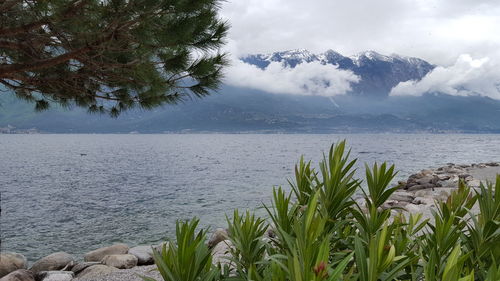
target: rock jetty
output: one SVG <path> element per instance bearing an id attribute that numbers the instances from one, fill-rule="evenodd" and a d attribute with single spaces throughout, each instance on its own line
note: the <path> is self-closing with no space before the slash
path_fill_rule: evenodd
<path id="1" fill-rule="evenodd" d="M 0 281 L 58 281 L 85 280 L 95 278 L 106 275 L 121 269 L 128 269 L 136 267 L 139 263 L 139 259 L 141 265 L 150 265 L 154 263 L 152 256 L 153 252 L 152 248 L 157 246 L 140 246 L 130 249 L 126 244 L 116 244 L 110 246 L 97 249 L 87 253 L 84 256 L 84 261 L 79 262 L 70 254 L 63 252 L 57 252 L 42 258 L 35 262 L 27 271 L 27 260 L 23 255 L 16 253 L 2 253 L 0 259 Z"/>
<path id="2" fill-rule="evenodd" d="M 462 180 L 470 187 L 477 191 L 481 183 L 486 181 L 495 182 L 496 175 L 500 173 L 500 163 L 493 162 L 491 163 L 484 163 L 468 165 L 460 165 L 449 163 L 445 166 L 440 167 L 433 169 L 426 169 L 414 174 L 410 175 L 406 181 L 399 181 L 401 189 L 395 192 L 386 202 L 383 207 L 385 208 L 394 207 L 399 207 L 409 213 L 422 213 L 425 218 L 432 218 L 431 210 L 436 207 L 436 202 L 446 200 L 454 189 L 458 188 L 459 181 Z M 478 211 L 477 206 L 473 206 L 472 211 Z"/>
<path id="3" fill-rule="evenodd" d="M 160 250 L 163 245 L 146 245 L 129 248 L 126 244 L 116 244 L 110 246 L 97 249 L 84 254 L 84 261 L 78 261 L 70 254 L 63 252 L 53 253 L 37 261 L 28 269 L 27 259 L 22 255 L 17 253 L 7 252 L 0 254 L 0 281 L 139 281 L 143 280 L 138 275 L 151 277 L 157 280 L 162 280 L 153 262 L 153 248 Z M 500 173 L 500 162 L 466 165 L 458 165 L 450 163 L 445 166 L 434 169 L 426 169 L 409 176 L 407 180 L 399 182 L 400 189 L 391 196 L 382 207 L 387 208 L 399 207 L 394 209 L 411 213 L 421 213 L 427 218 L 431 218 L 431 211 L 439 200 L 446 200 L 453 190 L 457 188 L 460 180 L 464 181 L 471 187 L 477 190 L 481 183 L 485 181 L 494 182 L 496 175 Z M 232 245 L 228 238 L 227 229 L 217 228 L 207 242 L 212 251 L 214 263 L 220 262 L 232 266 L 228 259 Z M 273 231 L 271 227 L 266 233 L 267 239 L 273 236 Z"/>

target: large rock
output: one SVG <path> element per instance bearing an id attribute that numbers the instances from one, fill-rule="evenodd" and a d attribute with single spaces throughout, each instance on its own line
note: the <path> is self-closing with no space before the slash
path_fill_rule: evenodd
<path id="1" fill-rule="evenodd" d="M 396 207 L 400 207 L 401 206 L 399 201 L 389 199 L 384 202 L 380 208 L 380 210 L 391 209 Z"/>
<path id="2" fill-rule="evenodd" d="M 5 276 L 1 278 L 0 277 L 0 281 L 35 281 L 35 277 L 33 273 L 32 272 L 25 269 L 20 269 L 15 271 L 14 271 Z"/>
<path id="3" fill-rule="evenodd" d="M 419 213 L 423 213 L 424 211 L 425 206 L 423 207 L 419 207 L 421 206 L 410 203 L 405 206 L 405 210 L 406 209 L 408 213 L 414 214 Z"/>
<path id="4" fill-rule="evenodd" d="M 417 183 L 413 180 L 408 180 L 405 186 L 404 185 L 404 189 L 408 189 L 413 186 L 416 185 L 418 185 L 418 183 Z"/>
<path id="5" fill-rule="evenodd" d="M 415 197 L 412 193 L 400 191 L 396 191 L 391 195 L 390 199 L 398 201 L 407 202 L 412 202 Z"/>
<path id="6" fill-rule="evenodd" d="M 473 179 L 471 180 L 467 183 L 468 185 L 469 186 L 475 188 L 480 187 L 481 182 L 479 181 L 481 180 Z"/>
<path id="7" fill-rule="evenodd" d="M 415 182 L 416 182 L 421 185 L 428 184 L 434 184 L 440 179 L 436 176 L 426 176 L 416 180 Z"/>
<path id="8" fill-rule="evenodd" d="M 466 173 L 462 173 L 464 174 L 460 174 L 458 175 L 459 179 L 466 180 L 466 182 L 468 178 L 471 178 L 472 179 L 471 175 Z"/>
<path id="9" fill-rule="evenodd" d="M 431 189 L 425 189 L 423 190 L 419 190 L 414 193 L 414 197 L 432 197 L 434 193 Z"/>
<path id="10" fill-rule="evenodd" d="M 442 181 L 440 181 L 441 186 L 444 187 L 450 188 L 454 188 L 458 187 L 458 181 L 456 181 L 452 179 L 448 180 Z"/>
<path id="11" fill-rule="evenodd" d="M 138 262 L 138 258 L 135 256 L 131 254 L 123 254 L 121 255 L 111 255 L 105 256 L 101 262 L 105 265 L 106 265 L 121 269 L 128 269 L 137 266 Z"/>
<path id="12" fill-rule="evenodd" d="M 464 171 L 466 170 L 454 167 L 447 167 L 449 168 L 445 168 L 444 171 L 449 174 L 458 174 L 466 172 Z"/>
<path id="13" fill-rule="evenodd" d="M 425 175 L 421 173 L 416 173 L 418 174 L 413 174 L 409 176 L 408 180 L 411 181 L 413 181 L 420 178 L 424 177 Z"/>
<path id="14" fill-rule="evenodd" d="M 0 253 L 0 278 L 10 273 L 19 269 L 26 269 L 27 267 L 27 259 L 21 254 L 10 252 Z"/>
<path id="15" fill-rule="evenodd" d="M 441 201 L 446 201 L 450 195 L 451 194 L 447 191 L 445 190 L 440 190 L 438 194 L 435 196 L 434 197 L 436 200 Z"/>
<path id="16" fill-rule="evenodd" d="M 127 254 L 129 249 L 129 247 L 125 244 L 117 244 L 107 247 L 100 248 L 89 252 L 84 255 L 84 261 L 89 262 L 96 262 L 101 261 L 104 257 L 108 255 L 112 255 Z"/>
<path id="17" fill-rule="evenodd" d="M 236 266 L 228 259 L 232 257 L 231 251 L 234 247 L 231 241 L 229 240 L 224 240 L 216 245 L 212 250 L 212 258 L 213 256 L 212 263 L 216 266 L 219 262 L 224 268 L 224 265 L 228 265 L 230 268 L 234 268 Z"/>
<path id="18" fill-rule="evenodd" d="M 406 213 L 407 215 L 412 214 L 414 215 L 418 213 L 422 214 L 423 218 L 421 219 L 431 219 L 432 222 L 433 218 L 431 210 L 435 209 L 435 207 L 430 206 L 422 204 L 423 205 L 417 205 L 410 203 L 403 208 L 405 208 L 407 212 Z"/>
<path id="19" fill-rule="evenodd" d="M 431 206 L 435 206 L 435 200 L 433 198 L 425 197 L 417 197 L 413 200 L 412 204 L 418 205 L 422 205 L 420 204 Z"/>
<path id="20" fill-rule="evenodd" d="M 208 243 L 209 248 L 213 248 L 215 246 L 220 242 L 225 240 L 228 239 L 228 233 L 226 229 L 221 228 L 217 228 L 212 235 L 209 240 Z"/>
<path id="21" fill-rule="evenodd" d="M 264 235 L 265 238 L 267 238 L 271 239 L 276 238 L 277 234 L 276 236 L 277 231 L 276 226 L 275 228 L 274 224 L 270 224 L 267 229 Z"/>
<path id="22" fill-rule="evenodd" d="M 408 191 L 415 191 L 425 189 L 429 189 L 434 187 L 434 185 L 429 183 L 427 184 L 422 184 L 414 185 L 408 188 Z"/>
<path id="23" fill-rule="evenodd" d="M 81 277 L 88 278 L 92 278 L 101 275 L 107 274 L 118 270 L 117 268 L 105 265 L 99 264 L 101 265 L 95 265 L 88 267 L 83 270 L 78 274 L 77 275 L 78 278 L 83 278 Z"/>
<path id="24" fill-rule="evenodd" d="M 425 176 L 428 176 L 433 174 L 433 171 L 429 169 L 424 169 L 423 171 L 422 169 L 420 173 Z"/>
<path id="25" fill-rule="evenodd" d="M 60 270 L 73 263 L 74 263 L 74 258 L 70 254 L 63 252 L 58 252 L 47 256 L 41 259 L 34 263 L 30 269 L 31 272 L 37 273 L 41 271 L 47 271 Z"/>
<path id="26" fill-rule="evenodd" d="M 446 174 L 441 174 L 437 175 L 438 179 L 441 181 L 449 180 L 451 177 L 450 175 Z"/>
<path id="27" fill-rule="evenodd" d="M 85 268 L 96 265 L 101 264 L 100 262 L 80 262 L 72 267 L 71 270 L 73 272 L 76 274 L 77 274 L 85 269 Z"/>
<path id="28" fill-rule="evenodd" d="M 135 246 L 137 247 L 130 248 L 128 252 L 128 254 L 134 255 L 138 260 L 138 265 L 147 265 L 152 264 L 154 263 L 153 254 L 153 246 Z M 161 247 L 160 250 L 161 252 Z"/>
<path id="29" fill-rule="evenodd" d="M 36 279 L 36 280 L 45 281 L 71 281 L 74 277 L 74 273 L 71 271 L 45 271 L 37 274 Z"/>

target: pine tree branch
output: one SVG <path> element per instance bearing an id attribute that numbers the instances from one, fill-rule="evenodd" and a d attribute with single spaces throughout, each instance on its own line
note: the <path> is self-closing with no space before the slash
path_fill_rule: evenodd
<path id="1" fill-rule="evenodd" d="M 27 45 L 20 43 L 5 41 L 0 41 L 0 48 L 4 48 L 14 50 L 22 50 L 22 49 L 27 47 Z"/>
<path id="2" fill-rule="evenodd" d="M 12 73 L 28 71 L 33 71 L 37 70 L 51 67 L 70 60 L 80 55 L 90 51 L 103 43 L 112 39 L 114 33 L 112 33 L 88 45 L 55 57 L 48 59 L 40 60 L 35 62 L 23 64 L 4 64 L 0 65 L 0 77 L 4 77 Z"/>
<path id="3" fill-rule="evenodd" d="M 20 26 L 11 28 L 4 28 L 0 29 L 0 34 L 5 37 L 9 37 L 17 35 L 23 33 L 27 33 L 33 30 L 41 27 L 45 24 L 48 24 L 50 21 L 47 19 L 43 19 L 38 21 Z"/>
<path id="4" fill-rule="evenodd" d="M 11 8 L 17 4 L 19 4 L 22 2 L 19 0 L 13 0 L 11 1 L 7 1 L 0 5 L 0 11 L 2 11 L 2 12 L 10 10 Z"/>
<path id="5" fill-rule="evenodd" d="M 40 28 L 44 25 L 51 23 L 51 18 L 44 18 L 37 21 L 20 26 L 17 27 L 5 28 L 0 29 L 0 34 L 5 37 L 10 37 L 18 35 L 23 33 L 27 33 L 36 29 Z M 78 9 L 82 8 L 84 6 L 88 3 L 88 0 L 74 0 L 69 6 L 62 14 L 64 19 L 65 18 L 75 15 Z M 12 8 L 16 3 L 12 3 L 6 8 Z M 3 10 L 3 5 L 2 8 Z"/>
<path id="6" fill-rule="evenodd" d="M 218 0 L 208 0 L 205 6 L 196 1 L 188 5 L 183 0 L 127 1 L 122 5 L 115 5 L 110 1 L 77 0 L 55 1 L 48 5 L 36 1 L 0 0 L 0 9 L 8 9 L 1 17 L 0 34 L 0 83 L 17 93 L 22 98 L 32 100 L 40 94 L 44 100 L 52 99 L 55 103 L 68 104 L 89 108 L 99 106 L 98 110 L 109 112 L 113 115 L 134 106 L 152 108 L 167 103 L 174 103 L 181 96 L 202 96 L 218 82 L 217 76 L 204 77 L 206 73 L 212 74 L 221 64 L 218 60 L 207 60 L 204 65 L 194 67 L 196 54 L 219 48 L 225 35 L 224 28 L 218 27 L 219 20 L 216 13 Z"/>

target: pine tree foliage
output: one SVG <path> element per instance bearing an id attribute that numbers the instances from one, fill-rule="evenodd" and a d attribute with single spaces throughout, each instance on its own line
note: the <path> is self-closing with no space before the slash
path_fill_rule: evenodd
<path id="1" fill-rule="evenodd" d="M 35 102 L 37 111 L 47 109 L 51 102 L 67 106 L 75 105 L 87 108 L 91 112 L 107 112 L 113 116 L 133 107 L 148 109 L 166 104 L 173 104 L 187 97 L 203 97 L 218 88 L 222 75 L 222 69 L 227 63 L 226 54 L 219 52 L 228 30 L 228 24 L 217 16 L 221 0 L 10 0 L 0 1 L 0 83 L 20 98 Z"/>

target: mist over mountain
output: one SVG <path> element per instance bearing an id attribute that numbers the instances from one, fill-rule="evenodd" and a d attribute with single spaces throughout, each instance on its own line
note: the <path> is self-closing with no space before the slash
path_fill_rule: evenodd
<path id="1" fill-rule="evenodd" d="M 131 132 L 150 133 L 181 132 L 265 132 L 316 133 L 397 132 L 456 132 L 479 133 L 500 133 L 500 101 L 482 97 L 460 97 L 428 94 L 421 97 L 390 97 L 376 101 L 364 98 L 348 96 L 341 96 L 334 99 L 320 96 L 304 96 L 271 94 L 260 91 L 225 86 L 219 93 L 200 100 L 190 100 L 178 105 L 150 111 L 135 110 L 123 113 L 116 119 L 103 115 L 90 115 L 80 108 L 69 110 L 54 107 L 48 111 L 37 113 L 33 111 L 33 105 L 20 101 L 3 99 L 0 115 L 0 127 L 13 126 L 19 129 L 35 128 L 42 132 L 61 133 L 127 133 Z"/>
<path id="2" fill-rule="evenodd" d="M 151 111 L 135 110 L 123 113 L 116 119 L 103 115 L 90 115 L 79 107 L 69 110 L 54 106 L 48 111 L 38 113 L 33 111 L 33 105 L 16 99 L 9 93 L 0 94 L 0 127 L 3 131 L 13 132 L 33 128 L 41 132 L 58 133 L 120 133 L 215 132 L 349 133 L 366 132 L 433 132 L 500 133 L 500 100 L 479 96 L 453 96 L 437 92 L 425 93 L 421 96 L 389 96 L 390 91 L 401 82 L 420 80 L 437 67 L 419 58 L 410 58 L 397 55 L 385 56 L 372 51 L 349 57 L 330 51 L 320 54 L 313 54 L 305 50 L 296 50 L 263 55 L 259 54 L 242 57 L 240 61 L 264 70 L 273 63 L 280 63 L 284 68 L 293 69 L 308 63 L 333 66 L 342 71 L 348 71 L 360 79 L 350 83 L 350 90 L 344 94 L 328 96 L 310 94 L 304 86 L 304 94 L 274 94 L 264 90 L 272 85 L 261 85 L 260 89 L 223 85 L 219 92 L 202 99 L 187 100 L 179 105 L 156 109 Z M 335 85 L 321 85 L 330 82 L 323 79 L 312 80 L 308 83 L 318 83 L 322 86 L 335 87 Z"/>
<path id="3" fill-rule="evenodd" d="M 266 54 L 260 54 L 244 56 L 240 59 L 246 63 L 257 66 L 261 69 L 265 69 L 273 62 L 281 63 L 285 67 L 293 68 L 300 64 L 305 63 L 318 62 L 324 65 L 335 65 L 341 70 L 349 70 L 361 79 L 357 82 L 351 84 L 351 90 L 347 92 L 350 95 L 376 98 L 388 96 L 391 90 L 401 82 L 419 80 L 435 68 L 435 66 L 419 58 L 407 57 L 396 55 L 386 56 L 373 51 L 366 51 L 353 56 L 348 57 L 332 50 L 319 54 L 314 54 L 304 49 L 300 49 Z"/>

